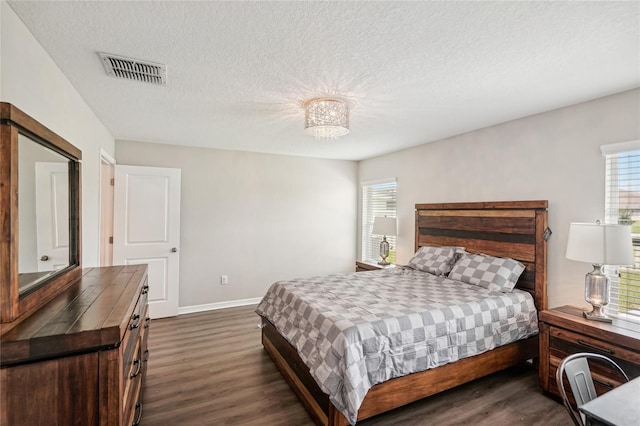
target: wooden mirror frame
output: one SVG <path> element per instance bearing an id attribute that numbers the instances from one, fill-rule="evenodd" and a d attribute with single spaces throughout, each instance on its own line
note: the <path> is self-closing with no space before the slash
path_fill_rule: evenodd
<path id="1" fill-rule="evenodd" d="M 81 151 L 73 145 L 13 105 L 2 102 L 0 106 L 0 220 L 2 227 L 0 238 L 0 321 L 2 332 L 6 331 L 52 299 L 81 276 Z M 52 275 L 32 290 L 21 296 L 19 291 L 18 248 L 19 239 L 18 234 L 18 138 L 20 134 L 69 159 L 69 265 Z"/>

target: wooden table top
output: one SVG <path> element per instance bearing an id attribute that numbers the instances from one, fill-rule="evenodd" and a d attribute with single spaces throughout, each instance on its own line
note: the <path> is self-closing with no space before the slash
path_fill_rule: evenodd
<path id="1" fill-rule="evenodd" d="M 147 265 L 129 265 L 84 269 L 81 277 L 68 288 L 47 304 L 0 337 L 0 365 L 7 365 L 60 356 L 71 353 L 102 348 L 116 347 L 122 340 L 137 300 L 136 294 L 140 292 L 147 270 Z"/>

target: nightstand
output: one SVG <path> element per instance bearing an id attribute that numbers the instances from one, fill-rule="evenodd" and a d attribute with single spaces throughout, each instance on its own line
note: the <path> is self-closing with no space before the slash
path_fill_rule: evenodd
<path id="1" fill-rule="evenodd" d="M 367 271 L 384 269 L 391 268 L 395 268 L 395 264 L 384 265 L 384 266 L 377 263 L 378 262 L 364 261 L 356 261 L 356 272 L 362 272 Z"/>
<path id="2" fill-rule="evenodd" d="M 613 324 L 606 323 L 585 319 L 582 315 L 583 309 L 571 306 L 564 306 L 539 312 L 540 330 L 540 338 L 539 381 L 542 389 L 547 395 L 561 400 L 555 377 L 556 371 L 563 358 L 571 354 L 581 352 L 588 352 L 604 355 L 614 360 L 623 369 L 630 379 L 640 376 L 640 332 L 621 328 Z M 622 383 L 619 374 L 608 368 L 599 365 L 591 368 L 598 396 Z"/>

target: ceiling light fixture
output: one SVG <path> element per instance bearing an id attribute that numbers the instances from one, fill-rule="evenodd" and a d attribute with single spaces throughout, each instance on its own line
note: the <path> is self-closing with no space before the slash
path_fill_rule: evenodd
<path id="1" fill-rule="evenodd" d="M 344 100 L 333 98 L 315 98 L 307 100 L 304 104 L 305 110 L 305 132 L 310 135 L 322 140 L 331 139 L 336 139 L 349 133 L 349 105 Z"/>

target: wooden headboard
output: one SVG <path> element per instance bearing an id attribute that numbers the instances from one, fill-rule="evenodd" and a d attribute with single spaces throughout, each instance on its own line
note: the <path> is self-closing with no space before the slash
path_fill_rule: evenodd
<path id="1" fill-rule="evenodd" d="M 547 276 L 546 272 L 547 252 L 547 240 L 551 233 L 547 226 L 547 213 L 548 201 L 544 200 L 531 201 L 482 202 L 456 203 L 416 204 L 415 221 L 415 250 L 422 246 L 460 246 L 473 253 L 482 253 L 499 257 L 509 257 L 523 263 L 527 267 L 517 282 L 516 287 L 529 292 L 533 295 L 538 310 L 547 309 Z"/>

